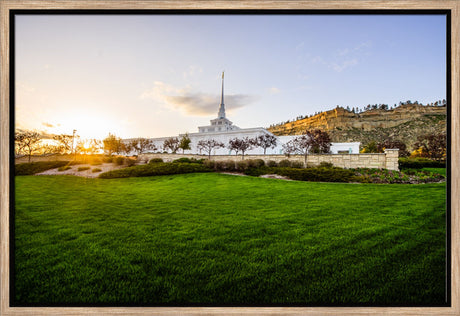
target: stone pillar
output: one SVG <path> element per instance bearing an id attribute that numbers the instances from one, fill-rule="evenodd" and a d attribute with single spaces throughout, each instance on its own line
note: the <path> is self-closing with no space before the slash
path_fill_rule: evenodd
<path id="1" fill-rule="evenodd" d="M 394 170 L 399 171 L 399 165 L 398 161 L 399 155 L 399 149 L 385 149 L 385 168 L 389 170 Z"/>

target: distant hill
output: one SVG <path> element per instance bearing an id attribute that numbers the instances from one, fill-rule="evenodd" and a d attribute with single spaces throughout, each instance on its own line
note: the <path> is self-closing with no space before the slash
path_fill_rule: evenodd
<path id="1" fill-rule="evenodd" d="M 446 132 L 446 127 L 447 115 L 445 106 L 435 106 L 415 104 L 404 104 L 392 109 L 370 109 L 359 113 L 355 113 L 341 107 L 326 111 L 313 116 L 300 119 L 282 124 L 272 125 L 267 129 L 275 135 L 299 135 L 303 133 L 307 130 L 320 129 L 328 132 L 331 136 L 333 142 L 361 142 L 362 145 L 374 141 L 379 142 L 389 138 L 397 139 L 403 141 L 411 150 L 418 136 L 433 133 Z"/>

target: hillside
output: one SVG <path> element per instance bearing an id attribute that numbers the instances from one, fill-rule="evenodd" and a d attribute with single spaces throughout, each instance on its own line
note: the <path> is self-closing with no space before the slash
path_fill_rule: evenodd
<path id="1" fill-rule="evenodd" d="M 268 128 L 269 131 L 276 135 L 299 135 L 307 130 L 320 129 L 329 132 L 333 142 L 361 142 L 361 144 L 366 144 L 371 141 L 378 142 L 387 138 L 399 139 L 405 143 L 410 149 L 415 142 L 418 136 L 430 133 L 446 132 L 446 122 L 447 118 L 446 107 L 434 106 L 426 106 L 418 104 L 405 104 L 390 110 L 372 109 L 357 114 L 340 107 L 316 115 L 291 122 L 275 125 Z"/>

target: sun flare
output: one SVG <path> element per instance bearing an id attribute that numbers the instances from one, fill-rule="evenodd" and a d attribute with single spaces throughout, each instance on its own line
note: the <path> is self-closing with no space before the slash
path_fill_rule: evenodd
<path id="1" fill-rule="evenodd" d="M 104 118 L 104 116 L 93 113 L 86 114 L 70 115 L 60 118 L 56 118 L 56 122 L 59 122 L 58 127 L 51 132 L 58 134 L 72 134 L 74 129 L 77 135 L 84 139 L 103 139 L 110 133 L 120 135 L 121 130 L 111 118 Z M 90 146 L 90 143 L 85 143 L 84 146 Z"/>

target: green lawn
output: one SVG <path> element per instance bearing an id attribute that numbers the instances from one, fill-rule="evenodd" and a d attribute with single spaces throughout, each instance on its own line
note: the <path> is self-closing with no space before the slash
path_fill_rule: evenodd
<path id="1" fill-rule="evenodd" d="M 446 176 L 447 171 L 446 168 L 424 168 L 420 169 L 423 171 L 427 171 L 441 174 L 442 175 Z"/>
<path id="2" fill-rule="evenodd" d="M 305 304 L 313 305 L 368 304 L 388 305 L 415 304 L 443 304 L 445 296 L 445 184 L 397 185 L 315 183 L 243 177 L 211 173 L 119 179 L 90 179 L 68 176 L 16 176 L 15 269 L 15 300 L 17 304 L 87 304 L 91 303 L 116 304 L 191 305 L 195 304 L 234 305 Z"/>

